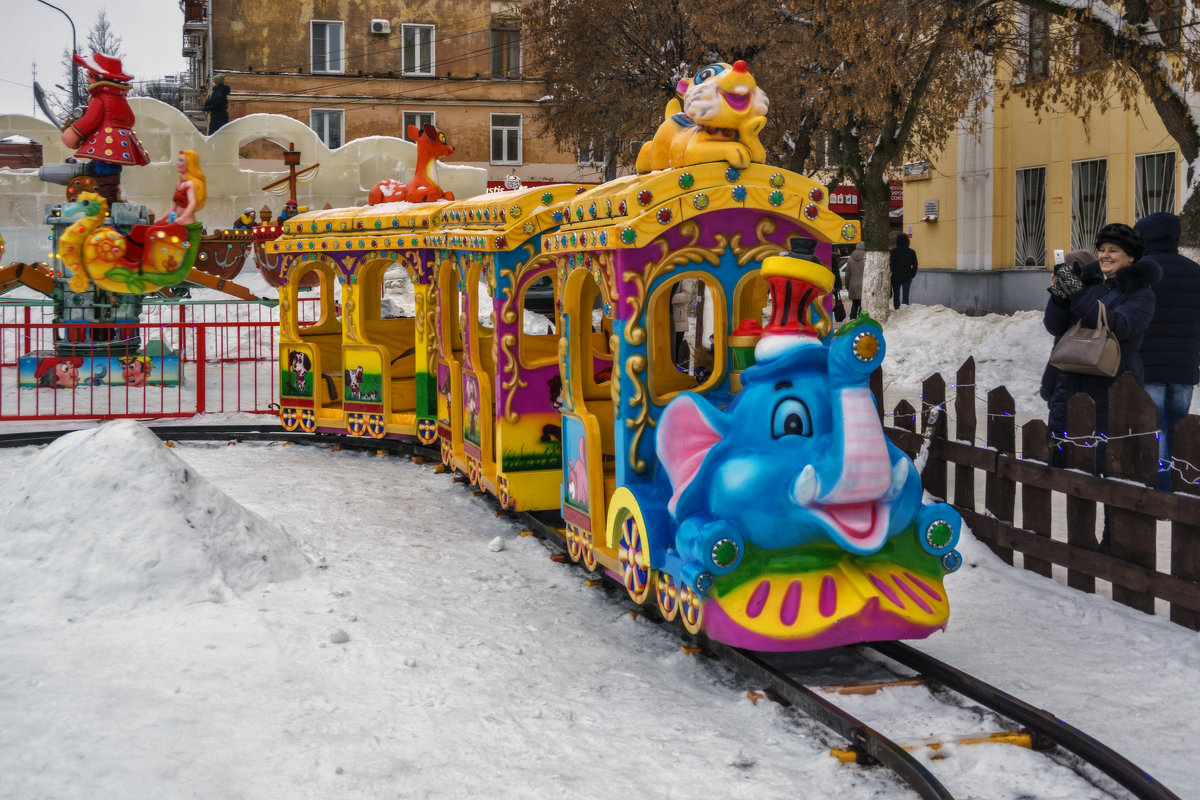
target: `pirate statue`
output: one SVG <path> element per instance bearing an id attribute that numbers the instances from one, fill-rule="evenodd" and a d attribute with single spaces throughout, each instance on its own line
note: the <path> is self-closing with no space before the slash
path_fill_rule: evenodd
<path id="1" fill-rule="evenodd" d="M 111 205 L 121 200 L 120 182 L 122 168 L 127 165 L 146 165 L 151 161 L 132 127 L 135 117 L 126 99 L 133 77 L 123 72 L 121 59 L 97 52 L 87 59 L 75 53 L 72 60 L 87 71 L 89 79 L 88 91 L 90 98 L 86 110 L 81 117 L 64 128 L 61 139 L 65 146 L 76 149 L 75 158 L 92 161 L 88 171 L 94 176 L 98 193 Z"/>

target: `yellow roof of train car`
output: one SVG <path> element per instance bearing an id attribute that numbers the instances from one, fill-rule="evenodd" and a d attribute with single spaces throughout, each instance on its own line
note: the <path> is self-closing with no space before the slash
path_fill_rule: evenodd
<path id="1" fill-rule="evenodd" d="M 576 184 L 553 184 L 481 195 L 448 204 L 438 213 L 434 229 L 422 237 L 424 246 L 471 250 L 500 251 L 513 249 L 529 239 L 563 222 L 562 203 L 579 195 L 586 187 Z"/>
<path id="2" fill-rule="evenodd" d="M 361 250 L 391 250 L 424 247 L 444 247 L 488 251 L 512 249 L 533 236 L 561 223 L 563 201 L 580 193 L 585 188 L 578 184 L 557 184 L 481 195 L 463 200 L 415 204 L 400 202 L 370 206 L 320 210 L 297 215 L 286 222 L 281 236 L 268 245 L 270 252 L 301 252 Z"/>
<path id="3" fill-rule="evenodd" d="M 320 210 L 296 215 L 283 224 L 283 235 L 266 245 L 269 252 L 334 252 L 375 250 L 382 252 L 420 247 L 419 234 L 429 230 L 438 211 L 448 204 L 441 202 L 415 204 L 398 202 L 370 206 Z"/>
<path id="4" fill-rule="evenodd" d="M 689 218 L 717 210 L 753 208 L 796 219 L 817 240 L 834 244 L 848 244 L 860 241 L 859 223 L 847 220 L 829 210 L 826 188 L 813 180 L 786 170 L 757 163 L 741 171 L 721 161 L 625 177 L 600 185 L 564 203 L 568 218 L 556 232 L 543 236 L 543 252 L 644 247 L 666 230 Z"/>

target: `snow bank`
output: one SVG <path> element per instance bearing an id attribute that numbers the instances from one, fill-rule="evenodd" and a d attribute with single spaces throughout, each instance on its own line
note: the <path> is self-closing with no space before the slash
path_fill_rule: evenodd
<path id="1" fill-rule="evenodd" d="M 243 592 L 264 584 L 296 578 L 307 568 L 307 559 L 283 530 L 241 506 L 210 484 L 139 423 L 126 420 L 65 435 L 39 453 L 25 468 L 0 486 L 0 606 L 19 603 L 24 609 L 59 601 L 93 612 L 103 607 L 178 604 L 226 599 L 231 592 Z"/>

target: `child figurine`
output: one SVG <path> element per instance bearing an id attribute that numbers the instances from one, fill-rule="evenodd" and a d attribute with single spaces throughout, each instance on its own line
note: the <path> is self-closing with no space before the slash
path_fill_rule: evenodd
<path id="1" fill-rule="evenodd" d="M 88 90 L 90 98 L 86 111 L 82 116 L 64 129 L 60 139 L 68 148 L 76 148 L 75 157 L 93 162 L 98 192 L 111 205 L 121 201 L 120 181 L 123 165 L 147 165 L 150 159 L 132 127 L 136 119 L 125 97 L 131 88 L 132 76 L 123 72 L 120 59 L 101 53 L 94 53 L 89 59 L 73 54 L 73 62 L 87 70 L 90 83 Z"/>

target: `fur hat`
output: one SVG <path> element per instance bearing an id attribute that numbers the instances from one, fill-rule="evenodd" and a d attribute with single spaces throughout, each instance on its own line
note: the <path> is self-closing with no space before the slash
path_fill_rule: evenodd
<path id="1" fill-rule="evenodd" d="M 1121 223 L 1111 223 L 1101 228 L 1096 236 L 1095 245 L 1098 250 L 1102 243 L 1109 243 L 1117 246 L 1123 250 L 1136 261 L 1142 258 L 1145 248 L 1144 240 L 1141 235 L 1129 226 Z"/>

